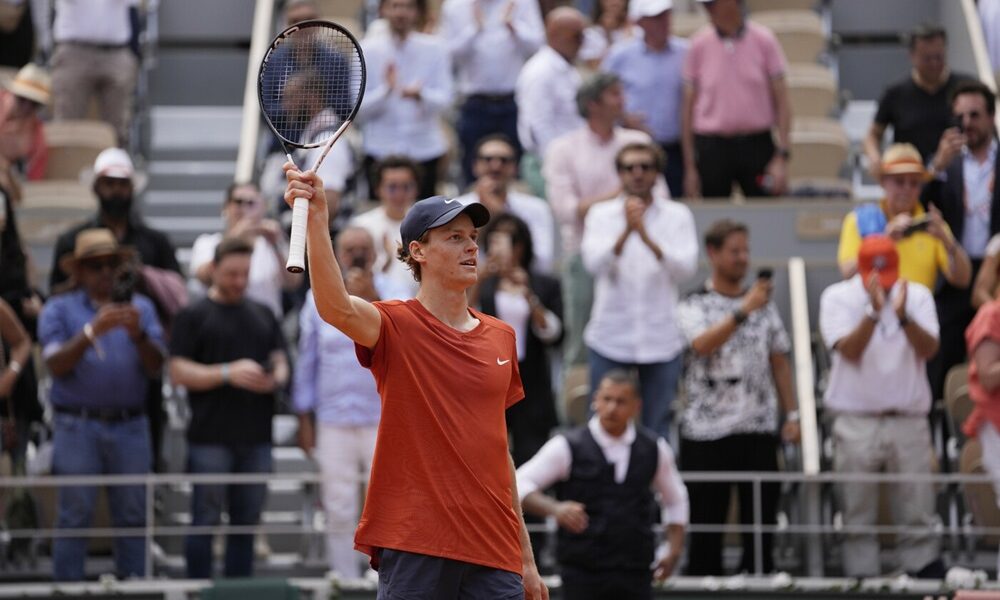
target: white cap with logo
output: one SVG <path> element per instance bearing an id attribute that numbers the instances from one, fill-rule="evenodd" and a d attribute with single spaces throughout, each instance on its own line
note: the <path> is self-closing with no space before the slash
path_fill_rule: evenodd
<path id="1" fill-rule="evenodd" d="M 97 157 L 94 164 L 94 176 L 123 179 L 132 179 L 134 174 L 134 168 L 132 160 L 126 151 L 120 148 L 107 148 L 100 153 Z"/>
<path id="2" fill-rule="evenodd" d="M 652 17 L 657 16 L 673 8 L 673 0 L 633 0 L 629 6 L 629 17 L 633 20 L 637 20 L 644 17 Z"/>

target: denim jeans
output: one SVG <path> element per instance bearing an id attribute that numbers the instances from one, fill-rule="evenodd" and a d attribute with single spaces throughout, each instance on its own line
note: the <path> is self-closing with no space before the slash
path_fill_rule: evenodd
<path id="1" fill-rule="evenodd" d="M 266 484 L 201 484 L 193 486 L 192 505 L 192 526 L 216 526 L 220 525 L 224 504 L 228 513 L 230 525 L 255 525 L 259 523 L 267 492 Z M 272 470 L 271 444 L 216 445 L 191 443 L 188 452 L 188 472 L 193 473 L 266 473 Z M 253 534 L 229 534 L 226 540 L 224 577 L 247 577 L 253 575 Z M 208 534 L 187 536 L 185 547 L 188 578 L 210 579 L 213 574 L 212 536 Z"/>
<path id="2" fill-rule="evenodd" d="M 54 475 L 139 474 L 149 473 L 151 465 L 151 453 L 148 421 L 144 416 L 122 422 L 110 423 L 56 412 L 54 419 L 53 450 L 53 471 Z M 58 492 L 57 525 L 59 529 L 88 528 L 92 524 L 98 489 L 94 486 L 62 487 Z M 112 527 L 144 527 L 146 523 L 146 488 L 141 485 L 109 486 L 107 490 Z M 88 542 L 87 538 L 56 538 L 53 543 L 53 578 L 58 581 L 77 581 L 83 579 Z M 145 575 L 145 545 L 143 536 L 115 538 L 114 549 L 117 576 L 121 578 Z"/>
<path id="3" fill-rule="evenodd" d="M 635 364 L 618 362 L 603 356 L 589 348 L 589 370 L 591 390 L 596 391 L 601 380 L 608 371 L 615 369 L 628 370 L 635 369 L 638 374 L 642 404 L 642 424 L 666 440 L 670 441 L 670 410 L 676 394 L 684 356 L 680 355 L 669 361 L 664 362 Z"/>

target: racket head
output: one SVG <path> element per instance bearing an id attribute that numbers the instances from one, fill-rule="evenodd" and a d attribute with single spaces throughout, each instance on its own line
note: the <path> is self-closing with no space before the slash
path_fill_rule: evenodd
<path id="1" fill-rule="evenodd" d="M 366 68 L 362 49 L 357 39 L 342 25 L 326 20 L 309 20 L 291 25 L 276 36 L 261 59 L 257 83 L 260 108 L 267 124 L 286 148 L 315 148 L 324 145 L 345 123 L 353 120 L 361 104 L 366 84 Z M 319 136 L 305 136 L 311 131 L 319 132 Z"/>

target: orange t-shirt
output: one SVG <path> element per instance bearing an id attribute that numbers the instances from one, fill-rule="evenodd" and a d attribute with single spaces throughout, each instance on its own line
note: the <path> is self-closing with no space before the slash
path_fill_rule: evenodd
<path id="1" fill-rule="evenodd" d="M 982 423 L 988 420 L 1000 431 L 1000 392 L 991 393 L 981 386 L 977 366 L 973 356 L 976 349 L 982 342 L 988 340 L 1000 343 L 1000 301 L 995 300 L 981 307 L 965 333 L 969 357 L 968 383 L 970 396 L 974 403 L 974 410 L 963 425 L 963 431 L 970 437 L 976 436 Z"/>
<path id="2" fill-rule="evenodd" d="M 522 573 L 518 515 L 513 511 L 505 410 L 525 396 L 518 371 L 514 330 L 507 324 L 476 311 L 470 311 L 481 323 L 465 334 L 442 323 L 415 299 L 374 303 L 382 318 L 379 339 L 373 350 L 356 345 L 359 362 L 373 372 L 382 402 L 382 412 L 363 513 L 355 537 L 355 548 L 373 557 L 378 547 L 442 557 Z"/>

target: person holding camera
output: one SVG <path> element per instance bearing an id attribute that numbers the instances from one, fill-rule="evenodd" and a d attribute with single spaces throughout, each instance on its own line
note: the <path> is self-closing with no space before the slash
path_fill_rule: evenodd
<path id="1" fill-rule="evenodd" d="M 39 317 L 39 340 L 46 365 L 53 378 L 50 399 L 54 411 L 52 468 L 55 475 L 144 474 L 151 470 L 152 453 L 146 409 L 147 390 L 152 379 L 158 378 L 165 356 L 164 336 L 150 298 L 132 292 L 133 273 L 121 269 L 133 253 L 121 247 L 110 229 L 85 229 L 77 235 L 74 252 L 60 262 L 77 287 L 49 299 Z M 58 494 L 57 527 L 61 529 L 88 528 L 92 523 L 97 494 L 96 486 L 61 487 Z M 107 488 L 112 526 L 140 528 L 146 525 L 146 494 L 143 485 L 111 486 Z M 56 581 L 84 580 L 88 539 L 61 537 L 53 541 L 53 572 Z M 145 575 L 145 544 L 142 536 L 115 538 L 116 575 L 121 578 Z"/>
<path id="2" fill-rule="evenodd" d="M 206 297 L 182 309 L 175 318 L 171 338 L 170 376 L 173 382 L 187 389 L 191 418 L 188 430 L 188 471 L 192 473 L 266 473 L 272 470 L 272 423 L 278 391 L 288 383 L 289 371 L 284 338 L 278 320 L 269 308 L 246 297 L 254 247 L 242 237 L 224 238 L 216 247 L 212 270 L 212 284 Z M 266 496 L 266 484 L 200 484 L 194 486 L 192 497 L 192 526 L 219 526 L 223 508 L 227 505 L 230 526 L 252 526 L 258 524 Z M 253 571 L 253 534 L 228 534 L 227 539 L 224 575 L 228 577 L 251 576 Z M 198 534 L 187 537 L 185 548 L 188 578 L 210 578 L 213 572 L 212 535 Z"/>
<path id="3" fill-rule="evenodd" d="M 842 224 L 838 249 L 838 264 L 845 280 L 857 273 L 857 255 L 863 238 L 873 234 L 885 234 L 895 242 L 900 259 L 900 278 L 934 289 L 939 274 L 954 287 L 967 288 L 971 281 L 971 265 L 969 257 L 936 207 L 932 206 L 926 211 L 920 202 L 921 190 L 930 177 L 919 152 L 911 144 L 894 144 L 884 152 L 880 169 L 882 186 L 885 196 L 877 206 L 867 206 L 848 213 Z"/>
<path id="4" fill-rule="evenodd" d="M 935 294 L 941 328 L 941 350 L 928 366 L 935 397 L 942 398 L 945 376 L 951 367 L 967 360 L 964 333 L 975 315 L 975 306 L 992 300 L 992 290 L 984 294 L 980 291 L 993 286 L 981 284 L 980 278 L 995 283 L 997 279 L 996 249 L 1000 247 L 1000 191 L 994 184 L 998 163 L 998 141 L 994 122 L 996 95 L 983 83 L 975 80 L 966 80 L 955 87 L 951 104 L 954 126 L 945 131 L 932 166 L 936 178 L 926 187 L 923 198 L 925 203 L 937 207 L 959 243 L 970 257 L 974 289 L 950 285 L 940 287 Z M 979 296 L 978 304 L 973 296 Z"/>
<path id="5" fill-rule="evenodd" d="M 792 346 L 772 298 L 772 269 L 761 269 L 752 284 L 744 286 L 749 264 L 749 232 L 745 224 L 725 219 L 713 223 L 703 237 L 712 272 L 702 287 L 685 298 L 678 307 L 678 323 L 688 344 L 684 385 L 688 395 L 681 419 L 681 467 L 688 471 L 778 471 L 779 442 L 797 443 L 799 439 L 799 419 L 788 354 Z M 692 524 L 720 525 L 726 523 L 732 489 L 729 483 L 693 482 L 689 486 Z M 687 572 L 688 576 L 724 575 L 722 559 L 722 532 L 691 534 Z M 769 481 L 761 485 L 761 514 L 764 526 L 775 524 L 781 484 Z M 737 484 L 740 522 L 746 526 L 754 523 L 754 496 L 750 482 Z M 753 535 L 743 533 L 740 572 L 756 572 Z M 773 572 L 772 535 L 764 533 L 760 561 L 764 572 Z"/>
<path id="6" fill-rule="evenodd" d="M 358 522 L 360 511 L 359 493 L 370 472 L 381 411 L 381 400 L 371 373 L 357 362 L 354 340 L 320 318 L 313 293 L 310 289 L 300 314 L 299 355 L 295 365 L 292 391 L 293 409 L 299 420 L 298 445 L 317 461 L 322 477 L 322 500 L 327 526 L 327 560 L 331 570 L 346 579 L 356 579 L 362 576 L 361 554 L 354 550 L 353 534 Z M 410 298 L 410 287 L 399 286 L 388 274 L 373 270 L 376 259 L 375 241 L 365 228 L 348 225 L 336 238 L 336 255 L 349 294 L 371 301 Z"/>

